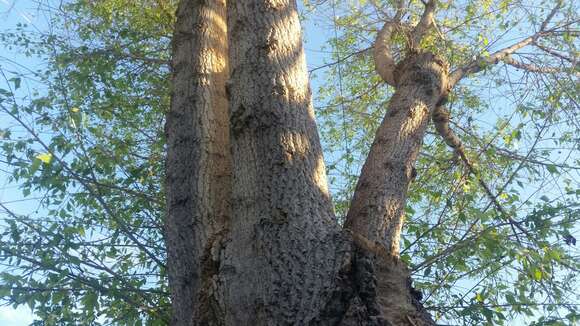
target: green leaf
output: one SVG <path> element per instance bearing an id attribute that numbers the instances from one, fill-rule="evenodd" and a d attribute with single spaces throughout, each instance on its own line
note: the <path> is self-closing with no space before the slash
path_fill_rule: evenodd
<path id="1" fill-rule="evenodd" d="M 14 94 L 13 93 L 4 89 L 0 88 L 0 95 L 4 96 L 5 97 L 10 97 Z"/>
<path id="2" fill-rule="evenodd" d="M 30 174 L 33 175 L 39 168 L 42 163 L 42 160 L 35 158 L 30 166 Z"/>
<path id="3" fill-rule="evenodd" d="M 0 298 L 2 298 L 10 295 L 11 294 L 11 290 L 10 287 L 1 285 L 3 286 L 0 286 Z"/>
<path id="4" fill-rule="evenodd" d="M 476 296 L 475 298 L 477 302 L 482 303 L 484 302 L 484 298 L 482 294 L 478 292 L 477 294 L 476 292 Z"/>
<path id="5" fill-rule="evenodd" d="M 505 296 L 507 303 L 511 304 L 512 305 L 516 303 L 516 300 L 514 296 L 510 293 L 506 294 Z"/>
<path id="6" fill-rule="evenodd" d="M 534 280 L 539 281 L 543 280 L 542 279 L 543 274 L 541 270 L 537 268 L 534 271 L 533 278 L 534 276 Z"/>
<path id="7" fill-rule="evenodd" d="M 41 153 L 36 156 L 36 158 L 46 164 L 49 164 L 51 162 L 52 158 L 52 154 L 50 153 Z"/>
<path id="8" fill-rule="evenodd" d="M 98 305 L 98 296 L 93 292 L 87 292 L 87 293 L 81 300 L 83 304 L 88 311 L 93 311 Z"/>

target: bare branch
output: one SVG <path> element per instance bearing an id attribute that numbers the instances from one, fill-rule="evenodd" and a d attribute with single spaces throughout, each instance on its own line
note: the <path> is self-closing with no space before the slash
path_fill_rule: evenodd
<path id="1" fill-rule="evenodd" d="M 538 43 L 538 42 L 533 41 L 533 45 L 537 47 L 541 50 L 547 53 L 566 61 L 573 63 L 575 63 L 577 60 L 571 58 L 566 56 L 559 52 L 555 50 Z"/>
<path id="2" fill-rule="evenodd" d="M 387 20 L 379 32 L 375 41 L 373 48 L 373 53 L 376 71 L 386 83 L 392 86 L 395 86 L 394 74 L 393 75 L 396 64 L 391 53 L 390 47 L 392 34 L 396 31 L 406 29 L 408 27 L 403 25 L 400 20 L 405 12 L 405 0 L 397 0 L 393 19 Z M 378 12 L 379 11 L 388 16 L 379 6 L 376 0 L 371 0 L 371 2 Z"/>
<path id="3" fill-rule="evenodd" d="M 488 57 L 473 61 L 467 65 L 457 69 L 450 74 L 449 81 L 450 88 L 456 85 L 461 79 L 467 75 L 472 74 L 479 72 L 489 65 L 498 63 L 517 50 L 526 46 L 533 42 L 533 40 L 539 35 L 535 33 L 535 35 L 527 38 L 511 46 L 496 52 Z"/>
<path id="4" fill-rule="evenodd" d="M 390 17 L 389 16 L 389 15 L 385 9 L 380 6 L 379 5 L 376 0 L 370 0 L 370 2 L 373 6 L 379 15 L 379 16 L 381 15 L 386 18 Z"/>
<path id="5" fill-rule="evenodd" d="M 343 57 L 342 57 L 335 61 L 315 67 L 309 70 L 308 73 L 311 74 L 316 71 L 319 70 L 333 66 L 344 62 L 348 59 L 354 56 L 356 56 L 364 53 L 371 49 L 370 48 L 366 48 L 361 50 L 353 52 Z"/>
<path id="6" fill-rule="evenodd" d="M 551 20 L 557 12 L 562 6 L 563 5 L 563 1 L 562 0 L 558 0 L 556 5 L 552 10 L 550 13 L 542 23 L 540 27 L 540 32 L 545 31 L 547 26 Z"/>
<path id="7" fill-rule="evenodd" d="M 405 4 L 404 6 L 404 0 L 397 0 L 396 2 L 395 13 L 394 18 L 393 16 L 392 21 L 396 22 L 400 22 L 401 19 L 404 13 Z M 375 7 L 376 11 L 382 14 L 385 18 L 389 18 L 390 15 L 387 12 L 384 8 L 377 3 L 377 0 L 370 0 L 370 3 Z"/>
<path id="8" fill-rule="evenodd" d="M 396 13 L 394 17 L 394 21 L 400 22 L 401 19 L 404 13 L 404 7 L 405 9 L 404 0 L 398 0 L 397 3 L 396 9 Z"/>
<path id="9" fill-rule="evenodd" d="M 568 68 L 546 67 L 542 67 L 532 64 L 520 62 L 514 59 L 508 54 L 502 61 L 509 65 L 510 65 L 518 69 L 527 70 L 525 71 L 531 72 L 551 74 L 561 73 L 570 71 L 575 68 Z M 578 77 L 579 73 L 577 72 L 571 72 Z"/>
<path id="10" fill-rule="evenodd" d="M 435 128 L 448 146 L 454 149 L 455 153 L 459 156 L 469 171 L 477 180 L 480 185 L 484 190 L 487 196 L 501 214 L 503 218 L 507 220 L 512 228 L 517 238 L 517 232 L 515 232 L 515 228 L 528 235 L 527 229 L 525 229 L 507 213 L 503 207 L 499 202 L 496 195 L 494 195 L 491 189 L 481 177 L 471 162 L 470 162 L 465 153 L 464 147 L 461 141 L 449 127 L 449 113 L 443 106 L 437 106 L 433 112 L 432 118 Z"/>

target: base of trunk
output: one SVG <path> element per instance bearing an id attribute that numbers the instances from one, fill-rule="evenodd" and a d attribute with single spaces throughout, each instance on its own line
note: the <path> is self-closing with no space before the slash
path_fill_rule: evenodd
<path id="1" fill-rule="evenodd" d="M 342 235 L 334 239 L 351 248 L 343 252 L 341 268 L 338 272 L 329 299 L 319 315 L 306 324 L 316 326 L 435 326 L 436 324 L 421 303 L 421 293 L 412 287 L 410 273 L 404 262 L 388 253 L 384 245 L 372 242 L 363 237 L 353 234 L 349 231 L 344 231 Z M 196 320 L 196 325 L 226 325 L 223 314 L 225 307 L 219 302 L 223 300 L 218 274 L 220 267 L 220 253 L 224 247 L 223 239 L 215 239 L 213 249 L 207 249 L 203 262 L 205 272 L 202 276 L 203 287 L 200 298 L 200 311 Z M 286 319 L 278 324 L 285 325 L 290 321 Z M 351 244 L 346 245 L 343 241 Z M 292 323 L 288 325 L 299 325 Z"/>
<path id="2" fill-rule="evenodd" d="M 353 234 L 353 252 L 351 260 L 340 273 L 337 279 L 337 291 L 317 320 L 311 324 L 316 325 L 322 325 L 359 326 L 363 325 L 424 326 L 436 325 L 432 318 L 420 303 L 421 293 L 412 287 L 409 271 L 406 266 L 398 257 L 390 255 L 383 245 L 373 243 L 362 237 Z"/>

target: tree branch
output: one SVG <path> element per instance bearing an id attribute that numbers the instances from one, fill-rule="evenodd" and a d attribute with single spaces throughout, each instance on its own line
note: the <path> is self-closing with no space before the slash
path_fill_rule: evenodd
<path id="1" fill-rule="evenodd" d="M 138 240 L 125 222 L 115 214 L 102 197 L 86 182 L 84 178 L 79 175 L 60 157 L 46 144 L 34 130 L 15 114 L 3 106 L 1 106 L 2 110 L 19 123 L 42 147 L 46 151 L 52 155 L 52 156 L 62 167 L 66 171 L 78 181 L 91 195 L 100 205 L 103 209 L 118 225 L 121 232 L 137 245 L 142 251 L 160 267 L 165 267 L 165 265 L 157 255 L 152 252 Z"/>
<path id="2" fill-rule="evenodd" d="M 557 51 L 540 44 L 534 40 L 533 45 L 537 47 L 541 50 L 547 53 L 557 57 L 561 59 L 572 63 L 576 63 L 577 60 L 573 59 L 562 54 Z"/>
<path id="3" fill-rule="evenodd" d="M 394 75 L 393 75 L 396 65 L 390 50 L 390 43 L 392 34 L 396 28 L 396 23 L 392 21 L 387 21 L 379 32 L 376 39 L 373 50 L 375 68 L 377 72 L 385 82 L 394 87 L 395 85 Z"/>
<path id="4" fill-rule="evenodd" d="M 425 34 L 435 23 L 434 18 L 434 14 L 436 6 L 436 0 L 424 1 L 425 9 L 419 22 L 411 31 L 410 25 L 402 24 L 400 20 L 404 12 L 404 1 L 400 0 L 397 3 L 396 13 L 393 19 L 386 22 L 378 34 L 373 49 L 375 68 L 377 72 L 385 82 L 392 86 L 395 86 L 394 72 L 396 65 L 391 53 L 390 48 L 391 38 L 393 33 L 398 30 L 405 30 L 408 34 L 409 50 L 416 51 L 420 42 Z M 378 10 L 377 4 L 373 3 Z"/>
<path id="5" fill-rule="evenodd" d="M 567 68 L 546 67 L 542 67 L 532 64 L 525 63 L 515 60 L 509 55 L 502 59 L 503 62 L 516 68 L 530 72 L 543 73 L 550 74 L 554 74 L 566 72 L 573 70 L 573 68 L 565 69 Z M 572 74 L 576 75 L 580 74 L 577 72 L 572 72 Z"/>
<path id="6" fill-rule="evenodd" d="M 466 65 L 457 69 L 450 74 L 449 79 L 449 88 L 451 88 L 459 82 L 465 76 L 479 72 L 489 65 L 496 64 L 515 52 L 516 51 L 534 42 L 541 37 L 550 34 L 555 29 L 545 30 L 550 21 L 561 7 L 563 2 L 559 0 L 557 4 L 542 23 L 538 32 L 508 47 L 498 51 L 487 57 L 477 59 Z"/>
<path id="7" fill-rule="evenodd" d="M 414 28 L 410 38 L 411 49 L 417 49 L 423 37 L 430 27 L 434 25 L 435 21 L 434 20 L 434 15 L 436 7 L 436 0 L 430 0 L 427 2 L 423 1 L 425 8 L 421 18 L 418 24 Z"/>
<path id="8" fill-rule="evenodd" d="M 354 56 L 356 56 L 364 53 L 370 49 L 371 48 L 366 48 L 361 50 L 353 52 L 343 57 L 342 57 L 335 61 L 315 67 L 309 70 L 308 73 L 311 74 L 316 71 L 330 67 L 344 62 L 348 59 Z"/>
<path id="9" fill-rule="evenodd" d="M 404 4 L 404 0 L 398 0 L 396 1 L 395 14 L 392 20 L 392 21 L 399 22 L 403 15 L 405 6 Z M 375 9 L 386 17 L 389 17 L 389 15 L 377 2 L 377 0 L 370 0 L 370 2 L 375 8 Z"/>
<path id="10" fill-rule="evenodd" d="M 455 152 L 461 159 L 470 172 L 477 180 L 480 185 L 484 190 L 487 196 L 501 214 L 510 224 L 516 236 L 515 227 L 527 235 L 527 231 L 519 223 L 509 216 L 497 199 L 497 196 L 493 194 L 490 187 L 487 184 L 481 177 L 471 162 L 470 162 L 465 153 L 464 147 L 461 141 L 449 127 L 449 113 L 443 106 L 437 106 L 433 112 L 432 117 L 433 122 L 437 131 L 441 136 L 449 147 L 453 148 Z"/>
<path id="11" fill-rule="evenodd" d="M 33 265 L 33 266 L 37 266 L 47 271 L 52 271 L 65 276 L 71 280 L 77 281 L 82 284 L 99 292 L 105 294 L 115 294 L 127 301 L 131 305 L 145 312 L 150 312 L 156 314 L 165 321 L 167 321 L 167 317 L 162 315 L 152 306 L 145 306 L 141 303 L 136 301 L 125 293 L 123 292 L 128 292 L 126 288 L 120 292 L 105 286 L 100 280 L 82 274 L 75 274 L 69 269 L 62 269 L 55 265 L 48 264 L 42 261 L 40 261 L 4 246 L 4 242 L 0 240 L 1 249 L 13 257 L 16 257 Z M 22 221 L 17 214 L 1 203 L 0 202 L 0 207 L 16 220 Z M 138 293 L 143 300 L 150 301 L 140 289 L 132 287 L 132 292 Z M 24 224 L 29 227 L 29 224 Z"/>

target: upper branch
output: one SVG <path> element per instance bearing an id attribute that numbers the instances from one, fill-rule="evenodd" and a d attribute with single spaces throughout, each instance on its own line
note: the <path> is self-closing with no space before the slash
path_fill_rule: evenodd
<path id="1" fill-rule="evenodd" d="M 395 21 L 399 22 L 401 19 L 404 13 L 405 3 L 404 5 L 404 0 L 398 0 L 396 3 L 396 10 L 394 18 Z"/>
<path id="2" fill-rule="evenodd" d="M 401 22 L 400 21 L 404 13 L 405 4 L 405 0 L 396 0 L 395 7 L 395 14 L 392 20 L 397 22 Z M 377 3 L 377 0 L 370 0 L 370 3 L 374 6 L 377 11 L 386 17 L 387 17 L 391 16 L 384 9 L 384 8 Z"/>
<path id="3" fill-rule="evenodd" d="M 542 73 L 547 74 L 555 74 L 565 72 L 570 70 L 572 74 L 576 75 L 580 74 L 578 72 L 574 71 L 575 67 L 567 68 L 561 67 L 563 68 L 557 67 L 544 67 L 540 66 L 530 63 L 526 63 L 518 61 L 513 58 L 508 54 L 502 61 L 518 69 L 521 69 L 530 72 Z"/>
<path id="4" fill-rule="evenodd" d="M 548 24 L 557 12 L 562 7 L 562 1 L 558 1 L 557 5 L 552 10 L 542 23 L 538 32 L 508 47 L 498 51 L 492 54 L 488 57 L 479 58 L 464 66 L 457 69 L 450 74 L 449 81 L 449 87 L 451 88 L 459 82 L 464 77 L 470 74 L 479 72 L 487 66 L 491 64 L 496 64 L 501 61 L 505 61 L 512 54 L 516 51 L 526 46 L 535 42 L 539 38 L 549 34 L 554 31 L 554 29 L 548 30 L 546 29 Z"/>
<path id="5" fill-rule="evenodd" d="M 418 47 L 423 37 L 430 27 L 434 25 L 435 21 L 434 20 L 434 15 L 436 7 L 436 0 L 430 0 L 427 2 L 422 2 L 425 4 L 425 8 L 421 18 L 419 22 L 415 27 L 411 35 L 410 39 L 411 47 L 414 48 Z"/>
<path id="6" fill-rule="evenodd" d="M 391 21 L 387 21 L 379 32 L 375 42 L 373 51 L 375 66 L 377 72 L 385 82 L 394 87 L 395 85 L 394 75 L 393 75 L 396 65 L 391 53 L 390 46 L 391 37 L 396 27 L 396 22 Z"/>
<path id="7" fill-rule="evenodd" d="M 501 61 L 504 60 L 516 51 L 532 43 L 535 39 L 544 33 L 540 32 L 528 37 L 513 45 L 509 47 L 503 49 L 494 53 L 488 57 L 481 58 L 478 60 L 473 61 L 467 65 L 457 69 L 450 74 L 449 81 L 450 88 L 457 84 L 461 79 L 467 75 L 476 73 L 481 71 L 487 66 L 491 64 L 496 64 Z"/>
<path id="8" fill-rule="evenodd" d="M 547 53 L 566 61 L 576 64 L 576 58 L 569 57 L 555 50 L 541 44 L 535 41 L 532 44 L 541 50 Z"/>

